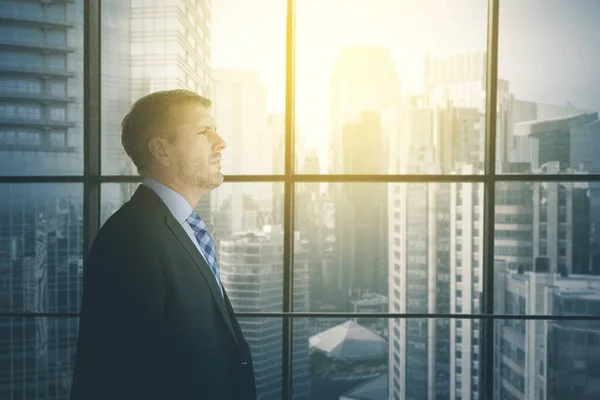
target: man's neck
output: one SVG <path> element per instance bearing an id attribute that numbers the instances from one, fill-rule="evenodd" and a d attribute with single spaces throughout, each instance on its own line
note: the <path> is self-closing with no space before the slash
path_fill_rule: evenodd
<path id="1" fill-rule="evenodd" d="M 192 208 L 195 208 L 199 201 L 202 196 L 206 192 L 199 188 L 195 187 L 191 187 L 180 183 L 175 180 L 166 178 L 162 176 L 155 174 L 148 174 L 143 176 L 154 180 L 166 186 L 180 194 L 180 195 L 186 199 Z"/>

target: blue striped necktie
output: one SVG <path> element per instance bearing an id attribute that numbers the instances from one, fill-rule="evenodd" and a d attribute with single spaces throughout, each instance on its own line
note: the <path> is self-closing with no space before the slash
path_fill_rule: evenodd
<path id="1" fill-rule="evenodd" d="M 206 225 L 194 210 L 186 220 L 191 227 L 202 252 L 216 280 L 222 295 L 223 295 L 223 290 L 219 272 L 219 267 L 217 263 L 215 250 L 212 238 L 211 238 Z"/>

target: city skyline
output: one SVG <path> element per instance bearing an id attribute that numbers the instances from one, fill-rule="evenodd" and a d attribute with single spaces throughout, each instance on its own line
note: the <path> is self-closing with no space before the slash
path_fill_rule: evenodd
<path id="1" fill-rule="evenodd" d="M 478 319 L 385 319 L 386 313 L 482 314 L 484 255 L 484 182 L 466 182 L 295 184 L 292 311 L 345 313 L 361 309 L 382 313 L 382 318 L 347 322 L 334 318 L 304 318 L 293 321 L 294 399 L 318 399 L 322 389 L 332 398 L 350 398 L 351 392 L 376 383 L 380 397 L 417 400 L 466 399 L 479 394 L 486 360 L 494 373 L 496 398 L 556 400 L 563 395 L 593 396 L 600 374 L 581 352 L 597 353 L 600 330 L 595 324 L 527 321 L 522 324 L 502 320 L 496 325 L 493 360 L 480 359 L 483 332 Z M 375 0 L 342 7 L 343 1 L 297 1 L 297 122 L 296 173 L 483 174 L 486 100 L 486 2 L 437 0 L 417 3 Z M 594 56 L 582 56 L 586 62 L 557 62 L 555 52 L 534 46 L 546 40 L 572 56 L 589 48 L 597 33 L 590 21 L 600 14 L 600 7 L 584 0 L 563 16 L 553 2 L 538 14 L 539 0 L 520 10 L 517 2 L 500 2 L 500 33 L 497 132 L 497 173 L 565 174 L 564 182 L 503 182 L 494 178 L 496 221 L 488 233 L 494 235 L 497 313 L 596 315 L 600 270 L 600 188 L 596 182 L 569 182 L 569 175 L 600 172 L 594 149 L 600 148 L 600 80 L 591 74 Z M 262 5 L 224 0 L 162 3 L 154 0 L 105 1 L 102 10 L 102 174 L 137 174 L 121 147 L 117 125 L 132 102 L 145 93 L 174 87 L 191 89 L 212 99 L 216 120 L 230 147 L 224 154 L 223 174 L 282 174 L 284 160 L 285 2 L 265 0 Z M 49 5 L 15 2 L 0 10 L 6 14 L 4 61 L 0 63 L 0 165 L 11 174 L 81 174 L 83 165 L 82 1 Z M 0 183 L 0 289 L 0 312 L 78 312 L 81 293 L 84 226 L 82 183 L 37 184 Z M 237 312 L 284 311 L 284 192 L 284 182 L 228 182 L 203 198 L 196 208 L 214 237 L 225 286 Z M 58 400 L 66 397 L 77 326 L 70 319 L 0 321 L 1 364 L 11 365 L 11 374 L 0 375 L 0 394 L 24 394 Z M 279 399 L 282 382 L 282 319 L 251 317 L 242 324 L 256 355 L 260 399 Z M 101 184 L 100 219 L 102 223 L 132 195 L 138 184 L 113 182 Z M 356 328 L 362 334 L 334 337 L 339 351 L 324 351 L 309 344 L 319 334 L 341 326 Z M 387 341 L 388 355 L 371 359 L 360 342 L 369 337 Z M 586 381 L 561 379 L 561 387 L 537 376 L 540 362 L 545 376 L 574 376 L 585 369 Z M 586 15 L 577 30 L 562 20 Z M 578 328 L 586 330 L 585 347 L 574 340 Z M 330 356 L 352 352 L 353 361 Z M 558 346 L 565 337 L 573 354 Z M 36 65 L 20 70 L 19 61 Z M 550 60 L 553 70 L 539 68 Z M 43 45 L 31 45 L 40 34 Z"/>
<path id="2" fill-rule="evenodd" d="M 473 0 L 431 0 L 415 3 L 389 0 L 353 1 L 351 7 L 344 7 L 340 0 L 317 1 L 303 0 L 296 5 L 297 44 L 296 63 L 296 120 L 309 147 L 317 147 L 325 169 L 329 155 L 322 137 L 329 135 L 329 87 L 335 62 L 343 48 L 355 46 L 382 47 L 389 51 L 399 77 L 404 99 L 423 90 L 425 58 L 446 56 L 467 51 L 486 50 L 487 3 Z M 597 2 L 587 0 L 578 2 L 568 9 L 568 18 L 562 17 L 565 11 L 557 1 L 547 2 L 534 0 L 525 7 L 519 2 L 503 0 L 500 4 L 499 51 L 499 78 L 511 81 L 511 92 L 520 98 L 540 103 L 562 105 L 573 104 L 575 108 L 598 111 L 600 107 L 600 97 L 592 93 L 600 93 L 600 79 L 591 68 L 600 61 L 590 47 L 591 38 L 598 37 L 593 22 L 600 13 Z M 269 112 L 284 111 L 285 55 L 285 4 L 273 0 L 238 5 L 234 0 L 213 3 L 213 61 L 215 67 L 258 71 L 269 93 Z M 580 63 L 555 63 L 555 47 L 571 55 L 567 60 L 584 57 Z M 547 71 L 548 64 L 553 66 L 551 80 L 535 71 Z M 234 4 L 244 11 L 234 16 L 229 12 Z M 323 31 L 314 27 L 321 27 L 329 33 L 320 36 Z M 246 33 L 238 36 L 237 26 Z M 557 47 L 541 45 L 555 42 Z M 266 14 L 260 11 L 268 8 L 270 12 Z M 261 29 L 255 29 L 259 20 Z M 336 29 L 330 29 L 334 20 Z M 468 30 L 458 27 L 469 26 Z"/>

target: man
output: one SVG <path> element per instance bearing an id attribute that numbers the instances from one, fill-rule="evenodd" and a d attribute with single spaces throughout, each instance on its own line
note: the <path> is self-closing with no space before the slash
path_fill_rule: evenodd
<path id="1" fill-rule="evenodd" d="M 193 210 L 202 196 L 224 182 L 220 167 L 221 153 L 227 145 L 216 131 L 209 100 L 189 91 L 174 90 L 153 93 L 138 100 L 122 122 L 122 143 L 144 180 L 131 198 L 104 225 L 94 241 L 87 261 L 75 368 L 71 396 L 72 400 L 255 399 L 256 393 L 251 355 L 220 278 L 214 244 L 203 221 Z"/>

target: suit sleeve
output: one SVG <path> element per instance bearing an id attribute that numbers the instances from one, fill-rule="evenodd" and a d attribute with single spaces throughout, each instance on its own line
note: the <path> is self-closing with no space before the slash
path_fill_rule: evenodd
<path id="1" fill-rule="evenodd" d="M 106 235 L 94 245 L 88 259 L 82 305 L 74 387 L 74 391 L 85 395 L 72 397 L 72 399 L 158 399 L 168 398 L 164 372 L 167 365 L 165 346 L 165 281 L 159 260 L 149 242 L 144 239 L 143 232 L 129 234 Z"/>

